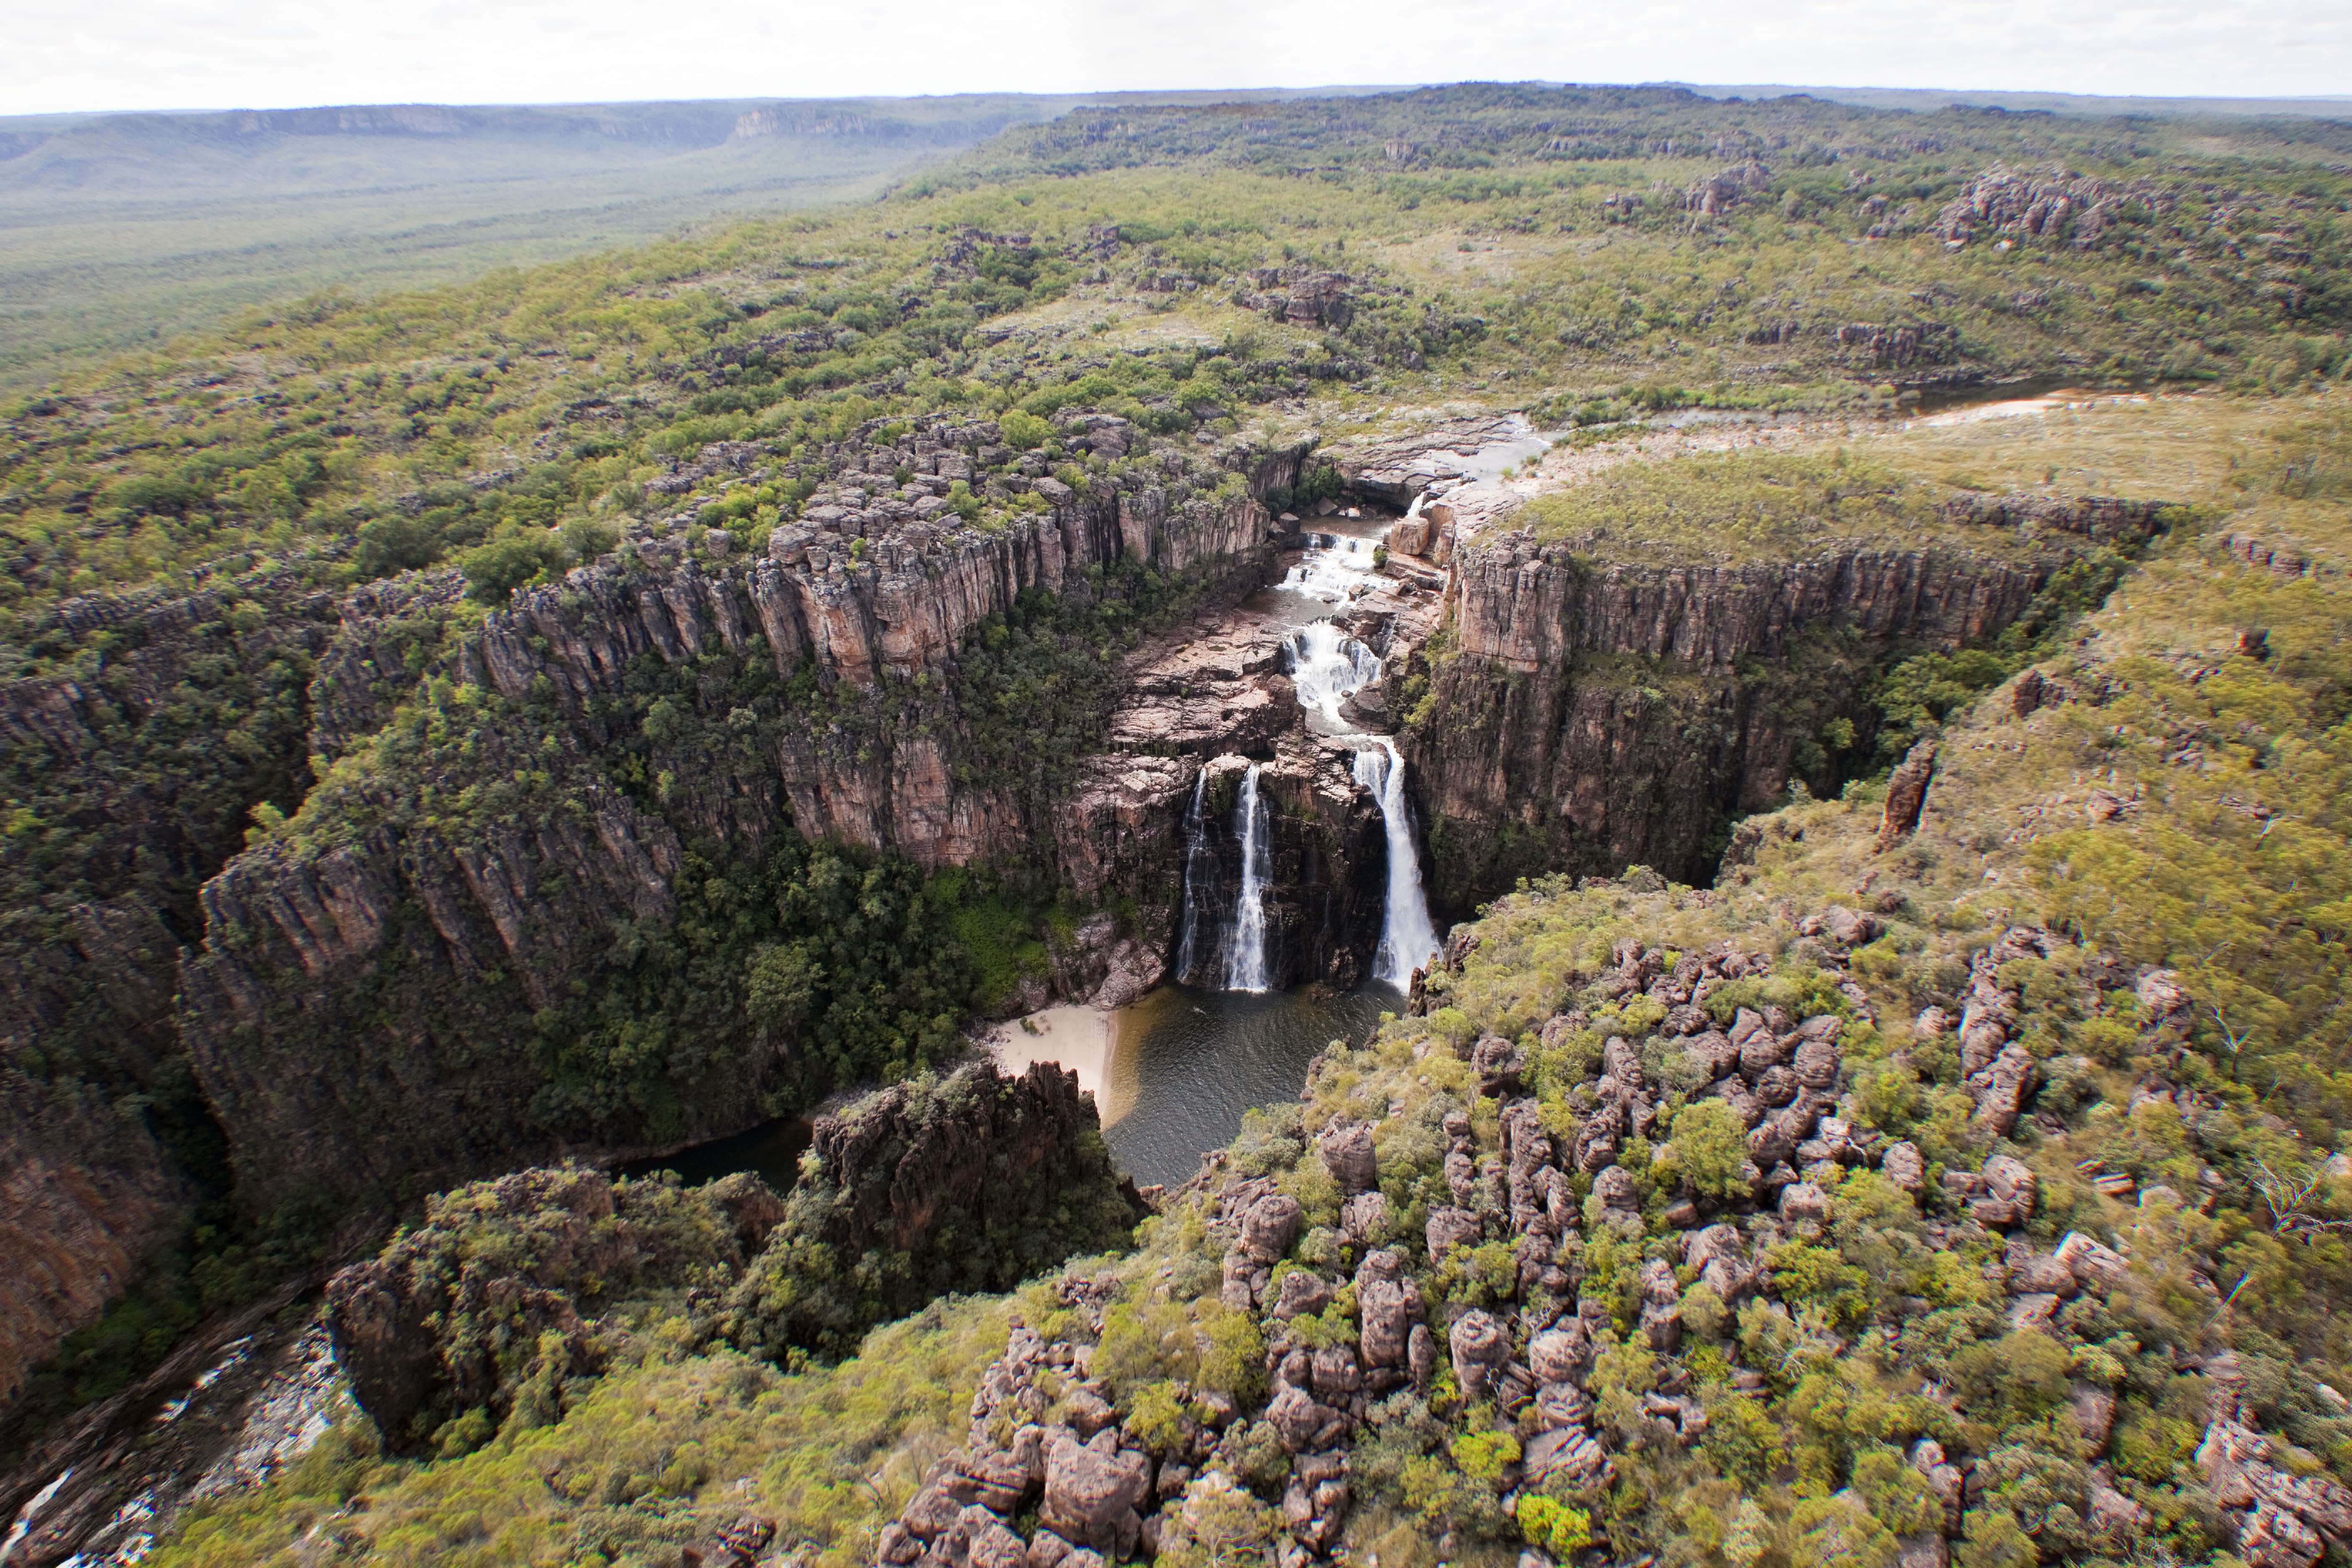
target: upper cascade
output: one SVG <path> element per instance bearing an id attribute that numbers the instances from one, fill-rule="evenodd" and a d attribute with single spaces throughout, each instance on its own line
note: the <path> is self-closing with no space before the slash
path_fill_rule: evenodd
<path id="1" fill-rule="evenodd" d="M 1298 703 L 1311 712 L 1319 713 L 1338 731 L 1345 731 L 1346 722 L 1339 710 L 1342 701 L 1381 676 L 1381 661 L 1370 648 L 1328 620 L 1318 620 L 1296 630 L 1286 644 Z"/>

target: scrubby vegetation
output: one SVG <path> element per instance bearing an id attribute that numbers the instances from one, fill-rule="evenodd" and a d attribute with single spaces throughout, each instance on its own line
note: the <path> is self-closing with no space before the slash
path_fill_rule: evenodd
<path id="1" fill-rule="evenodd" d="M 125 1035 L 110 953 L 146 953 L 160 1019 L 268 934 L 229 914 L 370 863 L 519 891 L 500 918 L 569 933 L 541 973 L 490 965 L 436 992 L 400 956 L 346 984 L 320 938 L 239 1027 L 309 1054 L 352 1104 L 394 1105 L 419 1039 L 516 1078 L 512 1116 L 548 1146 L 675 1142 L 715 1081 L 771 1113 L 859 1078 L 905 1078 L 863 1163 L 803 1183 L 775 1243 L 641 1249 L 629 1267 L 449 1319 L 498 1394 L 453 1394 L 380 1436 L 352 1413 L 295 1472 L 196 1511 L 156 1560 L 647 1561 L 756 1511 L 802 1561 L 831 1565 L 1064 1543 L 1221 1567 L 1342 1551 L 1396 1563 L 1658 1561 L 1686 1568 L 2217 1560 L 2307 1568 L 2352 1463 L 2344 1321 L 2352 1068 L 2345 1033 L 2347 489 L 2342 133 L 1704 102 L 1675 92 L 1465 89 L 1325 103 L 1092 112 L 1013 136 L 866 209 L 749 226 L 423 295 L 324 301 L 27 395 L 0 412 L 0 621 L 19 746 L 6 762 L 10 1066 L 135 1118 L 208 1182 L 197 1239 L 48 1376 L 48 1405 L 118 1384 L 186 1321 L 299 1258 L 335 1215 L 227 1209 L 220 1137 L 169 1027 Z M 1041 1171 L 972 1133 L 995 1100 L 932 1077 L 970 1016 L 1042 978 L 1075 910 L 1035 864 L 947 867 L 839 842 L 789 787 L 824 770 L 940 773 L 992 797 L 1036 842 L 1107 724 L 1119 656 L 1198 605 L 1207 577 L 1121 560 L 1003 599 L 913 672 L 776 656 L 741 611 L 761 570 L 836 584 L 922 546 L 1024 542 L 1055 509 L 1109 537 L 1166 506 L 1208 519 L 1330 499 L 1337 470 L 1298 461 L 1294 439 L 1445 402 L 1575 426 L 1576 479 L 1523 519 L 1583 566 L 1780 563 L 1852 544 L 2022 553 L 2038 528 L 2075 528 L 2068 563 L 2005 629 L 1864 668 L 1823 632 L 1745 684 L 1840 683 L 1794 716 L 1799 788 L 1729 832 L 1716 888 L 1535 876 L 1461 930 L 1409 1012 L 1322 1058 L 1300 1103 L 1269 1110 L 1124 1253 L 981 1300 L 1120 1237 L 1107 1155 L 1089 1130 Z M 2000 430 L 1896 422 L 1927 390 L 2059 375 L 2202 392 Z M 613 920 L 526 834 L 598 836 L 676 862 Z M 1801 412 L 1770 452 L 1664 453 L 1660 413 Z M 584 636 L 718 584 L 744 626 L 681 647 Z M 546 1273 L 511 1227 L 449 1223 L 418 1279 Z M 2175 503 L 2143 552 L 2063 509 L 2105 495 Z M 385 882 L 385 952 L 439 952 L 447 910 Z M 1680 671 L 1629 657 L 1598 671 L 1664 712 Z M 665 1237 L 703 1201 L 652 1186 L 632 1200 Z M 1450 647 L 1443 626 L 1398 693 L 1415 718 Z M 599 1324 L 592 1355 L 542 1339 L 558 1304 Z M 1888 815 L 1888 767 L 1908 756 L 1926 810 Z M 2249 1504 L 2246 1474 L 2293 1479 L 2303 1502 Z M 1054 1465 L 1119 1504 L 1080 1520 Z M 925 1205 L 908 1162 L 956 1173 Z"/>

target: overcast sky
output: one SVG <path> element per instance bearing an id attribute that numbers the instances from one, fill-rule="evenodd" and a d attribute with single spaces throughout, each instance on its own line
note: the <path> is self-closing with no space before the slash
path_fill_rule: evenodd
<path id="1" fill-rule="evenodd" d="M 2352 93 L 2352 0 L 0 0 L 6 59 L 0 113 L 131 108 L 266 107 L 395 101 L 493 103 L 761 96 L 912 95 L 978 90 L 1068 91 L 1497 79 L 1756 82 L 2161 95 L 2305 96 Z"/>

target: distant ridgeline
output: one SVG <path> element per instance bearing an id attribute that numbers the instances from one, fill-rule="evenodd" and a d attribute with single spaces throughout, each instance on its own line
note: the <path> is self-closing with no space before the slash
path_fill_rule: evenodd
<path id="1" fill-rule="evenodd" d="M 2342 1348 L 2296 1316 L 2326 1293 L 2339 1118 L 2340 830 L 2330 532 L 2344 499 L 2351 129 L 2328 121 L 2130 121 L 1717 100 L 1678 90 L 1471 88 L 1234 103 L 1117 101 L 1026 124 L 1034 100 L 305 112 L 169 121 L 210 160 L 265 142 L 362 133 L 373 146 L 614 140 L 756 160 L 759 146 L 955 147 L 881 201 L 747 223 L 452 287 L 272 306 L 0 402 L 0 1386 L 27 1426 L 123 1386 L 203 1314 L 371 1249 L 426 1194 L 544 1162 L 597 1162 L 736 1131 L 860 1081 L 922 1074 L 957 1050 L 964 1024 L 1057 997 L 1127 994 L 1164 973 L 1175 940 L 1185 803 L 1204 763 L 1243 753 L 1268 767 L 1283 908 L 1355 909 L 1381 885 L 1375 805 L 1347 781 L 1326 788 L 1278 655 L 1169 674 L 1164 658 L 1276 574 L 1318 502 L 1394 504 L 1411 462 L 1522 413 L 1561 445 L 1537 497 L 1449 498 L 1388 541 L 1396 610 L 1350 632 L 1381 659 L 1439 917 L 1465 920 L 1525 878 L 1780 879 L 1776 904 L 1728 882 L 1625 925 L 1643 954 L 1591 963 L 1584 935 L 1528 949 L 1532 1001 L 1453 1002 L 1493 953 L 1438 982 L 1352 1071 L 1391 1220 L 1344 1221 L 1298 1159 L 1249 1156 L 1312 1222 L 1234 1275 L 1196 1257 L 1273 1189 L 1195 1194 L 1159 1224 L 1204 1340 L 1153 1375 L 1103 1374 L 1160 1488 L 1093 1521 L 1089 1549 L 1126 1547 L 1194 1483 L 1232 1479 L 1182 1538 L 1287 1496 L 1298 1551 L 1327 1550 L 1345 1526 L 1345 1487 L 1382 1498 L 1396 1528 L 1494 1543 L 1529 1470 L 1504 1448 L 1572 1426 L 1675 1496 L 1693 1411 L 1731 1457 L 1717 1537 L 1756 1563 L 1901 1430 L 1990 1458 L 2003 1423 L 2055 1420 L 2055 1396 L 1992 1409 L 1956 1369 L 1998 1313 L 1974 1187 L 1839 1196 L 1906 1142 L 1957 1176 L 2026 1163 L 2071 1182 L 2038 1149 L 2174 1192 L 2181 1290 L 2274 1283 L 2210 1324 L 2173 1301 L 2161 1334 L 2117 1318 L 2074 1326 L 2043 1378 L 2145 1396 L 2136 1477 L 2184 1488 L 2180 1431 L 2202 1432 L 2176 1358 L 2227 1342 L 2337 1387 Z M 1393 1364 L 1420 1411 L 1349 1481 L 1235 1425 L 1281 1383 L 1366 1421 L 1318 1357 L 1404 1278 L 1368 1253 L 1402 1247 L 1423 1320 L 1468 1363 L 1534 1375 L 1525 1284 L 1631 1355 L 1689 1220 L 1562 1251 L 1586 1205 L 1662 1216 L 1685 1196 L 1663 1149 L 1711 1083 L 1742 1141 L 1793 1104 L 1817 1114 L 1694 1187 L 1787 1312 L 1722 1296 L 1717 1333 L 1626 1373 L 1664 1405 L 1547 1415 Z M 1643 1052 L 1704 1030 L 1623 1017 L 1608 973 L 1834 1014 L 1843 1055 L 1775 1103 L 1775 1068 L 1695 1077 L 1643 1056 L 1652 1121 L 1620 1103 L 1631 1210 L 1574 1153 L 1612 1029 Z M 832 1255 L 806 1250 L 734 1342 L 765 1356 L 837 1351 L 937 1289 L 1003 1287 L 894 1259 L 864 1292 L 793 1294 Z M 1527 1056 L 1568 1228 L 1479 1230 L 1474 1267 L 1428 1243 L 1433 1209 L 1508 1213 L 1489 1034 Z M 1797 1438 L 1772 1396 L 1830 1334 L 1922 1412 Z M 2012 382 L 2208 394 L 2018 424 L 1896 428 L 1920 399 L 1968 397 Z M 123 191 L 154 117 L 45 130 L 0 166 L 0 201 L 64 180 L 79 138 L 110 138 Z M 1878 1268 L 1837 1228 L 1843 1200 L 1885 1207 L 1937 1261 L 1884 1301 L 1837 1272 Z M 2015 793 L 1940 818 L 1966 731 L 1986 755 L 2069 726 Z M 470 1444 L 476 1410 L 561 1418 L 585 1390 L 418 1399 Z M 1075 1389 L 1104 1298 L 1068 1283 L 1053 1338 Z M 1613 1551 L 1675 1532 L 1633 1502 L 1541 1495 L 1605 1519 Z M 2170 1551 L 2205 1550 L 2234 1490 L 2161 1515 Z M 1310 1265 L 1339 1293 L 1278 1330 L 1276 1269 Z M 744 1290 L 760 1238 L 710 1232 L 688 1253 Z M 1713 948 L 1761 955 L 1676 981 L 1675 910 Z M 1376 932 L 1340 929 L 1307 978 L 1343 977 Z M 1087 1246 L 1116 1229 L 1098 1204 L 1036 1233 Z M 2135 643 L 2109 595 L 2187 616 Z M 2010 1009 L 1990 1058 L 1969 1053 L 1966 1009 Z M 1878 922 L 1868 938 L 1800 929 L 1832 905 Z M 1905 819 L 1880 839 L 1840 837 L 1821 813 Z M 2316 1470 L 2343 1461 L 2314 1426 L 2285 1430 Z M 1483 1501 L 1430 1489 L 1426 1466 L 1482 1479 Z M 2065 1212 L 2107 1239 L 2125 1223 L 2084 1200 Z M 2014 1091 L 2014 1120 L 1973 1121 L 1986 1093 Z M 1019 1237 L 990 1242 L 1024 1270 L 1044 1256 Z"/>

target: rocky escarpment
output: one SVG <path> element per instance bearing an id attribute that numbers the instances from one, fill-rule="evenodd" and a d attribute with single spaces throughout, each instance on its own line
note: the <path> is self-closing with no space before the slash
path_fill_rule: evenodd
<path id="1" fill-rule="evenodd" d="M 1166 895 L 1122 847 L 1122 805 L 1083 788 L 1087 769 L 1044 755 L 1022 665 L 999 671 L 971 642 L 981 626 L 1031 616 L 1024 658 L 1059 660 L 1060 723 L 1092 742 L 1118 669 L 1073 646 L 1145 607 L 1135 595 L 1183 592 L 1213 605 L 1259 583 L 1271 563 L 1270 519 L 1234 468 L 1295 481 L 1298 454 L 1237 452 L 1215 462 L 1129 448 L 1114 420 L 1089 437 L 1125 461 L 1075 486 L 1014 464 L 986 482 L 1032 509 L 990 528 L 967 527 L 944 497 L 992 448 L 995 427 L 926 424 L 897 446 L 840 444 L 800 521 L 777 527 L 765 557 L 745 562 L 699 526 L 639 539 L 553 586 L 523 591 L 475 631 L 446 630 L 422 662 L 399 658 L 416 606 L 372 599 L 328 662 L 317 705 L 334 718 L 341 758 L 291 829 L 240 857 L 204 889 L 207 938 L 185 966 L 184 1026 L 198 1072 L 231 1138 L 243 1195 L 257 1205 L 307 1186 L 384 1197 L 530 1160 L 668 1146 L 735 1130 L 822 1089 L 833 1072 L 789 1025 L 670 1018 L 669 1067 L 625 1096 L 566 1088 L 568 1041 L 604 1027 L 584 1012 L 551 1039 L 550 1014 L 595 994 L 675 927 L 682 877 L 699 898 L 710 866 L 774 862 L 788 842 L 832 841 L 932 868 L 989 862 L 1100 901 L 1141 893 L 1139 921 L 1165 922 Z M 1108 931 L 1099 946 L 1115 954 L 1134 932 Z M 380 713 L 389 721 L 363 742 L 351 738 Z"/>
<path id="2" fill-rule="evenodd" d="M 16 1393 L 28 1369 L 46 1357 L 66 1333 L 91 1321 L 126 1287 L 151 1251 L 179 1234 L 191 1206 L 193 1190 L 135 1112 L 113 1105 L 93 1088 L 70 1079 L 45 1083 L 12 1068 L 0 1071 L 0 1402 Z"/>
<path id="3" fill-rule="evenodd" d="M 724 1281 L 757 1253 L 784 1212 L 783 1199 L 748 1173 L 685 1192 L 672 1179 L 617 1182 L 592 1169 L 529 1170 L 437 1196 L 427 1204 L 422 1223 L 402 1231 L 378 1257 L 342 1269 L 328 1284 L 325 1322 L 354 1395 L 394 1449 L 431 1451 L 429 1440 L 447 1424 L 479 1410 L 485 1436 L 522 1406 L 526 1424 L 542 1424 L 561 1415 L 563 1382 L 601 1370 L 618 1338 L 597 1321 L 597 1311 L 648 1282 Z"/>
<path id="4" fill-rule="evenodd" d="M 0 855 L 0 1190 L 9 1194 L 0 1237 L 0 1292 L 8 1296 L 0 1335 L 0 1402 L 14 1393 L 24 1372 L 121 1289 L 151 1248 L 179 1230 L 194 1193 L 192 1173 L 215 1140 L 180 1047 L 173 1003 L 181 950 L 201 931 L 196 889 L 241 846 L 254 807 L 296 804 L 305 777 L 306 683 L 332 624 L 333 600 L 292 573 L 267 574 L 192 594 L 69 601 L 18 652 L 47 666 L 0 684 L 0 784 L 13 814 Z"/>
<path id="5" fill-rule="evenodd" d="M 943 1293 L 1003 1290 L 1074 1254 L 1119 1246 L 1149 1210 L 1134 1185 L 1111 1164 L 1092 1098 L 1079 1092 L 1076 1075 L 1043 1062 L 1011 1079 L 982 1060 L 941 1079 L 906 1083 L 878 1091 L 839 1115 L 818 1119 L 809 1163 L 777 1231 L 729 1298 L 729 1334 L 739 1343 L 781 1360 L 794 1347 L 845 1353 L 873 1323 L 907 1313 Z"/>
<path id="6" fill-rule="evenodd" d="M 1619 1559 L 1653 1534 L 1612 1536 L 1609 1521 L 1683 1517 L 1685 1501 L 1661 1500 L 1662 1475 L 1739 1506 L 1781 1462 L 1782 1429 L 1767 1415 L 1831 1395 L 1874 1399 L 1916 1358 L 1948 1357 L 1907 1400 L 1887 1399 L 1850 1484 L 1805 1506 L 1811 1529 L 1858 1542 L 1876 1560 L 1932 1566 L 2004 1538 L 2076 1558 L 2162 1531 L 2167 1480 L 2209 1504 L 2195 1527 L 2271 1568 L 2306 1568 L 2352 1539 L 2352 1492 L 2260 1421 L 2234 1352 L 2180 1342 L 2148 1355 L 2114 1325 L 2174 1326 L 2148 1311 L 2178 1194 L 2150 1186 L 2111 1232 L 2075 1194 L 2045 1198 L 2043 1177 L 1997 1142 L 1965 1163 L 1870 1126 L 1878 1023 L 1844 956 L 1877 934 L 1876 918 L 1835 905 L 1805 917 L 1796 971 L 1724 942 L 1694 952 L 1622 938 L 1561 1010 L 1523 1037 L 1420 1038 L 1410 1059 L 1333 1049 L 1309 1080 L 1307 1115 L 1275 1122 L 1279 1142 L 1239 1145 L 1172 1203 L 1194 1236 L 1054 1281 L 1050 1322 L 1016 1323 L 975 1389 L 964 1446 L 941 1460 L 875 1545 L 874 1561 L 899 1568 L 964 1563 L 1070 1568 L 1214 1548 L 1292 1564 L 1350 1560 L 1410 1507 L 1454 1533 L 1528 1547 L 1533 1562 Z M 1994 968 L 2053 948 L 2048 932 L 2019 929 L 1995 943 L 1969 992 L 1968 1031 L 1998 1029 Z M 1969 1077 L 1979 1127 L 1993 1137 L 2032 1093 Z M 2149 1468 L 2147 1379 L 2164 1386 L 2166 1441 L 2194 1466 Z M 1486 931 L 1465 927 L 1431 982 L 1433 1004 L 1459 983 Z M 1797 978 L 1829 1007 L 1793 1010 L 1762 998 Z M 2143 1043 L 2159 1054 L 2176 1022 L 2158 1007 L 2143 1020 Z M 1821 1271 L 1843 1256 L 1876 1260 L 1833 1289 Z M 1927 1019 L 1916 1039 L 1924 1064 L 1942 1023 Z M 2000 1417 L 2006 1399 L 2037 1418 Z"/>
<path id="7" fill-rule="evenodd" d="M 1612 870 L 1645 863 L 1680 879 L 1704 879 L 1726 819 L 1774 805 L 1792 777 L 1830 788 L 1837 766 L 1821 740 L 1839 720 L 1851 728 L 1843 749 L 1866 748 L 1877 722 L 1867 694 L 1869 672 L 1911 651 L 1979 643 L 2018 619 L 2082 542 L 2129 545 L 2158 526 L 2155 504 L 2091 500 L 2071 504 L 1969 497 L 1944 520 L 1963 535 L 1923 549 L 1855 545 L 1795 560 L 1688 566 L 1608 563 L 1518 530 L 1454 542 L 1449 594 L 1451 647 L 1433 676 L 1431 707 L 1403 742 L 1431 811 L 1442 820 L 1433 890 L 1443 904 L 1461 909 L 1536 869 Z M 1969 527 L 1983 527 L 1985 549 L 1966 542 Z"/>

